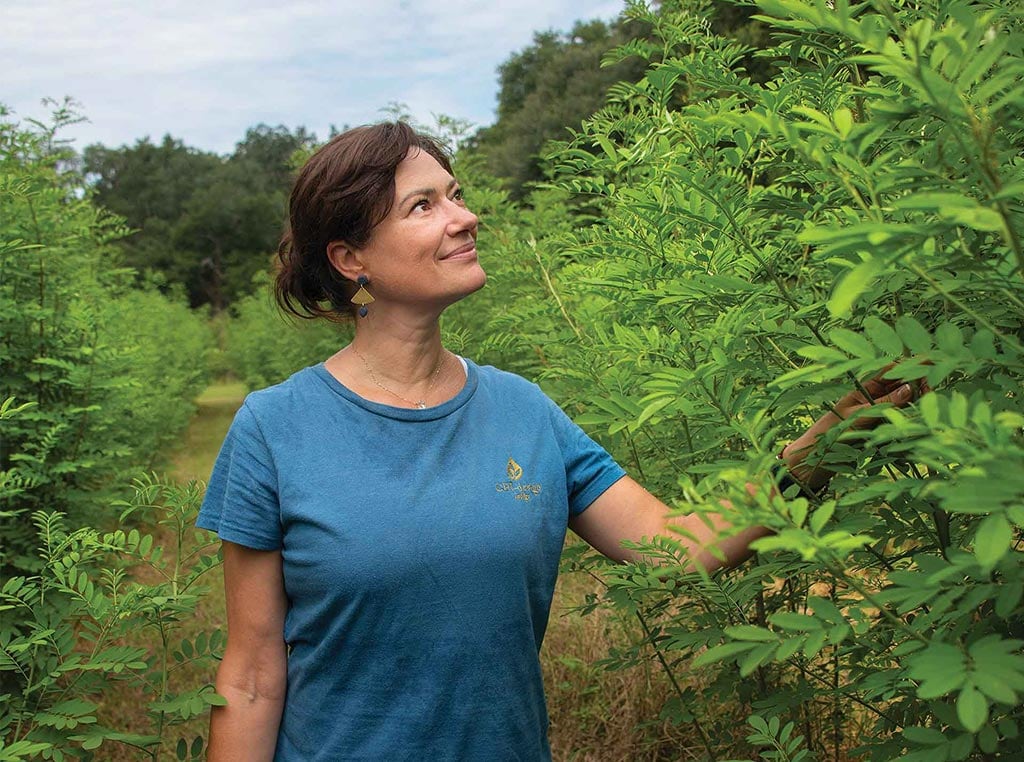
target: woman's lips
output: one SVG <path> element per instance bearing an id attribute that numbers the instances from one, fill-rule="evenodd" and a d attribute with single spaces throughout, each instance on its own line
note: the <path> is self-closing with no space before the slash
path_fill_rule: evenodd
<path id="1" fill-rule="evenodd" d="M 468 258 L 476 258 L 476 247 L 475 242 L 470 242 L 439 258 L 442 260 Z"/>

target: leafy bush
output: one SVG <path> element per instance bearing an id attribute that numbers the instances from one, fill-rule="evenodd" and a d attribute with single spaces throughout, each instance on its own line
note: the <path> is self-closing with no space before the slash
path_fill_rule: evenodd
<path id="1" fill-rule="evenodd" d="M 115 374 L 126 382 L 126 388 L 105 399 L 99 417 L 116 449 L 132 452 L 132 462 L 151 468 L 158 464 L 160 458 L 178 439 L 195 411 L 192 401 L 207 384 L 211 376 L 213 335 L 202 314 L 188 309 L 183 296 L 173 301 L 154 290 L 137 288 L 118 293 L 98 316 L 110 341 L 117 344 L 121 361 Z"/>
<path id="2" fill-rule="evenodd" d="M 53 128 L 25 127 L 0 116 L 0 336 L 0 395 L 36 405 L 6 425 L 0 445 L 0 476 L 19 489 L 5 496 L 0 515 L 0 567 L 33 568 L 39 562 L 28 552 L 34 543 L 29 526 L 17 517 L 60 506 L 74 526 L 92 519 L 127 473 L 151 462 L 186 424 L 192 399 L 206 382 L 206 356 L 211 337 L 200 317 L 152 291 L 128 290 L 128 271 L 120 268 L 112 242 L 127 233 L 120 221 L 90 203 L 80 177 L 69 168 L 70 153 L 56 139 L 57 130 L 74 116 L 59 110 Z"/>
<path id="3" fill-rule="evenodd" d="M 167 549 L 151 535 L 134 530 L 102 533 L 89 527 L 70 529 L 62 513 L 38 511 L 31 516 L 38 533 L 42 567 L 38 575 L 9 577 L 0 587 L 0 759 L 9 762 L 32 759 L 108 759 L 101 745 L 113 742 L 136 748 L 146 758 L 156 760 L 173 745 L 179 759 L 203 759 L 203 738 L 175 738 L 172 729 L 222 701 L 209 684 L 190 689 L 175 690 L 176 671 L 196 662 L 212 665 L 223 647 L 223 634 L 217 630 L 182 639 L 179 631 L 192 616 L 202 590 L 198 585 L 203 575 L 219 562 L 205 550 L 212 544 L 193 527 L 201 493 L 199 485 L 178 486 L 151 478 L 138 482 L 133 500 L 123 505 L 122 519 L 135 513 L 173 540 Z M 107 725 L 97 714 L 97 701 L 111 690 L 137 690 L 148 710 L 149 726 L 142 730 Z M 140 632 L 155 630 L 160 646 L 151 650 L 137 644 Z M 149 569 L 159 581 L 151 584 L 137 582 L 139 567 Z"/>
<path id="4" fill-rule="evenodd" d="M 236 302 L 233 308 L 234 314 L 226 325 L 227 366 L 251 389 L 261 388 L 280 382 L 299 369 L 322 361 L 334 354 L 348 341 L 351 335 L 351 327 L 346 324 L 331 324 L 324 321 L 310 321 L 287 317 L 279 310 L 273 298 L 268 274 L 262 272 L 254 280 L 254 292 Z"/>
<path id="5" fill-rule="evenodd" d="M 576 407 L 638 477 L 685 510 L 719 510 L 719 499 L 730 497 L 735 526 L 768 525 L 776 534 L 757 543 L 758 561 L 735 572 L 707 577 L 682 573 L 678 545 L 665 539 L 644 547 L 667 566 L 608 568 L 605 604 L 640 613 L 646 623 L 634 650 L 611 659 L 622 664 L 656 654 L 678 679 L 678 701 L 665 709 L 679 722 L 692 723 L 709 759 L 762 747 L 764 758 L 796 760 L 807 753 L 926 760 L 1009 758 L 1020 745 L 1024 683 L 1024 565 L 1019 551 L 1024 520 L 1024 410 L 1020 394 L 1024 364 L 1024 254 L 1021 243 L 1024 182 L 1024 38 L 1020 10 L 983 2 L 865 3 L 764 0 L 762 20 L 774 33 L 772 79 L 754 83 L 741 66 L 751 50 L 709 33 L 700 2 L 662 3 L 660 14 L 633 3 L 628 12 L 652 25 L 656 43 L 636 42 L 609 56 L 644 54 L 653 62 L 641 82 L 621 85 L 575 139 L 552 150 L 557 185 L 605 218 L 575 230 L 537 231 L 537 244 L 512 240 L 497 252 L 499 273 L 530 265 L 547 298 L 510 299 L 482 325 L 464 319 L 449 328 L 528 355 L 534 370 L 560 401 Z M 925 378 L 933 391 L 908 408 L 872 410 L 883 422 L 868 435 L 840 425 L 809 456 L 837 472 L 827 493 L 770 500 L 767 473 L 777 451 L 847 389 L 880 372 L 902 379 Z M 748 740 L 735 736 L 736 719 L 753 714 Z M 741 489 L 749 480 L 766 487 L 753 501 Z"/>

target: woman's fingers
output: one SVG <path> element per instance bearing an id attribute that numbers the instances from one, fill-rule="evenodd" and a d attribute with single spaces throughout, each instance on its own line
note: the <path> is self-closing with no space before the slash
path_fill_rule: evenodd
<path id="1" fill-rule="evenodd" d="M 880 396 L 875 396 L 871 404 L 864 403 L 853 406 L 850 411 L 851 413 L 862 412 L 852 424 L 855 429 L 873 428 L 881 422 L 881 417 L 864 414 L 872 407 L 879 404 L 888 403 L 898 407 L 903 407 L 929 391 L 927 384 L 921 381 L 903 382 L 887 393 Z"/>
<path id="2" fill-rule="evenodd" d="M 876 402 L 881 402 L 886 401 L 898 406 L 903 405 L 912 400 L 914 395 L 911 383 L 904 383 L 895 390 L 876 400 Z"/>

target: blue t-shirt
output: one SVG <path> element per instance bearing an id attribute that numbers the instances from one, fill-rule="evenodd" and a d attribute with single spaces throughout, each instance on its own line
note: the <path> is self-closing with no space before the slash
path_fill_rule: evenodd
<path id="1" fill-rule="evenodd" d="M 567 522 L 625 474 L 622 469 L 533 384 L 509 373 L 467 362 L 467 383 L 454 399 L 424 410 L 399 408 L 364 400 L 341 384 L 321 365 L 302 370 L 283 383 L 249 395 L 236 416 L 215 465 L 197 524 L 226 540 L 253 548 L 281 551 L 288 604 L 284 635 L 289 648 L 287 692 L 275 759 L 280 761 L 409 760 L 498 762 L 550 760 L 546 712 L 538 653 L 546 626 Z"/>

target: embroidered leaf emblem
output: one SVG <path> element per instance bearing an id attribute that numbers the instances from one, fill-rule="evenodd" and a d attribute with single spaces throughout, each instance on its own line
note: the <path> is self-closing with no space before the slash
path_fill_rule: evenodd
<path id="1" fill-rule="evenodd" d="M 507 466 L 507 474 L 510 480 L 516 481 L 522 477 L 523 473 L 522 467 L 513 459 L 509 458 Z"/>

